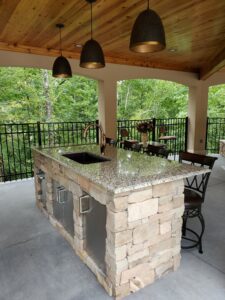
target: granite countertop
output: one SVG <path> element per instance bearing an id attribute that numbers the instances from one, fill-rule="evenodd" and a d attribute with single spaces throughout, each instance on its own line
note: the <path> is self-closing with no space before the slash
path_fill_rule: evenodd
<path id="1" fill-rule="evenodd" d="M 85 177 L 92 182 L 97 184 L 115 193 L 119 193 L 141 188 L 165 182 L 169 182 L 202 173 L 209 172 L 209 170 L 187 164 L 181 164 L 177 162 L 157 157 L 116 148 L 112 146 L 106 146 L 105 153 L 105 157 L 110 159 L 110 161 L 90 164 L 81 164 L 63 156 L 61 154 L 77 152 L 88 152 L 100 155 L 100 149 L 98 145 L 84 145 L 80 146 L 61 147 L 49 148 L 34 148 L 33 150 L 38 152 L 52 159 L 73 170 L 77 174 Z"/>

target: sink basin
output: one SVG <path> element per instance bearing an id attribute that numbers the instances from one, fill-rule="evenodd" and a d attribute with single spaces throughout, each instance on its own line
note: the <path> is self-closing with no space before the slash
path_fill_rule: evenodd
<path id="1" fill-rule="evenodd" d="M 110 159 L 87 152 L 82 152 L 78 153 L 68 153 L 61 155 L 68 158 L 81 164 L 87 164 L 98 163 L 103 162 L 110 161 Z"/>

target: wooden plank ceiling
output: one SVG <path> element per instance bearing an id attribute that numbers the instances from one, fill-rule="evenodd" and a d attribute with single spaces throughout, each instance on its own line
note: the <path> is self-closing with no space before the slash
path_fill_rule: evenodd
<path id="1" fill-rule="evenodd" d="M 225 66 L 225 0 L 178 0 L 174 1 L 168 0 L 150 0 L 150 7 L 158 13 L 161 17 L 165 28 L 167 45 L 166 49 L 161 52 L 150 54 L 140 54 L 132 53 L 129 49 L 129 39 L 133 23 L 138 14 L 146 8 L 147 0 L 98 0 L 93 4 L 94 32 L 94 37 L 102 46 L 107 62 L 123 64 L 194 72 L 199 73 L 200 79 L 205 79 Z M 83 0 L 0 0 L 0 50 L 14 51 L 34 54 L 57 56 L 59 47 L 59 35 L 58 30 L 55 26 L 56 23 L 64 23 L 65 27 L 62 32 L 63 55 L 70 58 L 79 58 L 81 49 L 75 44 L 84 44 L 90 37 L 90 6 Z"/>

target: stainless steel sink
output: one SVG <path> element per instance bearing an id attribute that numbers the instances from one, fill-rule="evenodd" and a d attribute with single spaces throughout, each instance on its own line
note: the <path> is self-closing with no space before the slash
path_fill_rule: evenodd
<path id="1" fill-rule="evenodd" d="M 61 155 L 68 158 L 81 164 L 87 164 L 98 163 L 103 162 L 110 161 L 110 159 L 94 154 L 87 152 L 82 152 L 78 153 L 68 153 Z"/>

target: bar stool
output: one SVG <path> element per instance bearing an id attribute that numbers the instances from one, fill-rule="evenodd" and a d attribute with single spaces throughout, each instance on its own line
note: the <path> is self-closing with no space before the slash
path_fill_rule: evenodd
<path id="1" fill-rule="evenodd" d="M 176 157 L 176 136 L 160 136 L 159 139 L 159 141 L 163 141 L 167 146 L 167 142 L 170 141 L 174 141 L 174 150 L 173 148 L 174 156 L 174 160 Z"/>
<path id="2" fill-rule="evenodd" d="M 199 253 L 203 254 L 202 245 L 202 238 L 204 233 L 205 227 L 205 222 L 201 210 L 202 205 L 204 201 L 207 186 L 208 182 L 211 172 L 197 175 L 186 179 L 184 193 L 184 198 L 185 210 L 183 215 L 182 238 L 183 241 L 188 241 L 191 243 L 185 246 L 183 242 L 181 246 L 183 250 L 184 249 L 190 249 L 195 247 L 199 247 Z M 179 161 L 191 163 L 192 165 L 196 165 L 212 169 L 215 161 L 217 158 L 186 152 L 179 152 Z M 201 226 L 200 234 L 187 226 L 187 220 L 193 218 L 199 218 Z M 194 238 L 186 235 L 188 231 Z"/>
<path id="3" fill-rule="evenodd" d="M 168 158 L 169 153 L 170 151 L 166 149 L 164 145 L 161 146 L 163 147 L 156 146 L 149 144 L 147 148 L 146 153 L 149 155 L 156 156 L 164 158 Z"/>

